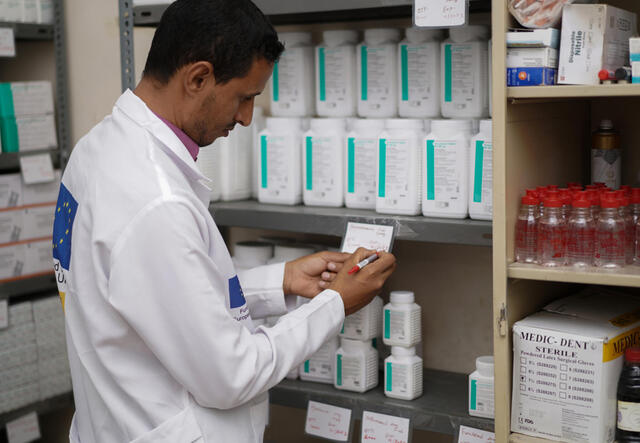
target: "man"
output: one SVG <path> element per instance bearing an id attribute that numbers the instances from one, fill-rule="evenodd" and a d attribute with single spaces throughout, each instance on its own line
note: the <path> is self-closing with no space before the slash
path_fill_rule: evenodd
<path id="1" fill-rule="evenodd" d="M 250 0 L 178 0 L 167 9 L 155 34 L 142 80 L 134 92 L 128 90 L 118 99 L 112 113 L 81 139 L 73 151 L 62 181 L 54 228 L 54 265 L 65 312 L 68 348 L 76 408 L 70 432 L 71 442 L 261 442 L 266 420 L 268 391 L 339 331 L 345 316 L 368 303 L 396 267 L 393 255 L 382 253 L 378 260 L 352 276 L 346 271 L 373 251 L 358 250 L 355 254 L 319 253 L 293 262 L 262 267 L 237 276 L 222 238 L 208 211 L 208 187 L 195 162 L 199 148 L 227 135 L 236 124 L 249 125 L 255 96 L 261 93 L 283 48 L 272 26 Z M 314 300 L 287 314 L 284 294 L 299 294 Z M 252 319 L 273 315 L 284 315 L 274 328 L 254 327 Z"/>

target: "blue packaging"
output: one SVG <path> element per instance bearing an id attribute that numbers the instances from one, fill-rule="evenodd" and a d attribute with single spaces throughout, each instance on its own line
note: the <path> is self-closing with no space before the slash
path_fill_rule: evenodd
<path id="1" fill-rule="evenodd" d="M 557 69 L 544 67 L 522 67 L 518 68 L 507 68 L 507 86 L 530 86 L 555 85 L 557 80 Z"/>

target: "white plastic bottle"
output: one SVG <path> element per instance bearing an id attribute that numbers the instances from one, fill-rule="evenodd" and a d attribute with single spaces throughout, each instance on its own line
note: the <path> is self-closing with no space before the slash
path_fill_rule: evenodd
<path id="1" fill-rule="evenodd" d="M 248 199 L 251 195 L 252 176 L 251 176 L 253 144 L 254 146 L 253 130 L 251 126 L 247 127 L 237 125 L 235 129 L 226 137 L 220 137 L 214 143 L 214 147 L 219 151 L 220 165 L 219 173 L 221 200 L 227 201 Z"/>
<path id="2" fill-rule="evenodd" d="M 469 162 L 470 166 L 469 170 L 470 174 L 469 187 L 469 214 L 471 219 L 486 220 L 492 220 L 492 180 L 492 120 L 480 120 L 480 132 L 472 137 L 470 145 L 470 157 Z"/>
<path id="3" fill-rule="evenodd" d="M 347 134 L 345 160 L 346 158 L 345 197 L 345 203 L 348 208 L 375 209 L 376 201 L 376 159 L 378 152 L 378 137 L 384 128 L 384 119 L 355 119 L 352 123 L 352 130 Z"/>
<path id="4" fill-rule="evenodd" d="M 494 360 L 493 356 L 484 356 L 476 358 L 476 371 L 469 376 L 469 414 L 473 416 L 489 418 L 494 418 L 494 413 L 495 409 L 494 405 L 495 401 L 494 392 Z"/>
<path id="5" fill-rule="evenodd" d="M 269 243 L 257 241 L 242 241 L 234 244 L 234 253 L 233 260 L 237 271 L 251 268 L 266 265 L 273 255 L 273 245 Z"/>
<path id="6" fill-rule="evenodd" d="M 443 31 L 436 29 L 430 29 L 410 27 L 406 29 L 406 38 L 398 44 L 398 108 L 400 117 L 421 118 L 438 118 L 440 114 L 440 41 Z"/>
<path id="7" fill-rule="evenodd" d="M 430 125 L 430 120 L 406 119 L 388 119 L 385 123 L 385 130 L 380 134 L 378 144 L 378 154 L 376 158 L 377 193 L 376 202 L 376 211 L 380 213 L 411 215 L 418 215 L 421 211 L 421 190 L 422 168 L 420 148 L 424 137 L 425 125 L 428 132 Z"/>
<path id="8" fill-rule="evenodd" d="M 220 150 L 216 148 L 216 144 L 214 143 L 205 147 L 201 148 L 198 154 L 198 159 L 196 165 L 203 175 L 204 175 L 212 181 L 206 184 L 211 188 L 210 197 L 210 202 L 219 201 L 221 197 L 220 168 L 221 170 L 220 159 Z"/>
<path id="9" fill-rule="evenodd" d="M 298 118 L 266 118 L 266 128 L 259 135 L 259 162 L 258 175 L 260 187 L 258 197 L 260 202 L 294 205 L 302 202 L 301 175 L 301 160 L 300 147 L 302 135 L 302 120 Z"/>
<path id="10" fill-rule="evenodd" d="M 468 120 L 432 120 L 431 131 L 424 140 L 422 158 L 423 167 L 425 172 L 422 193 L 422 212 L 425 216 L 451 218 L 464 218 L 468 216 L 469 168 L 469 146 L 472 128 L 472 122 Z"/>
<path id="11" fill-rule="evenodd" d="M 400 30 L 389 28 L 369 29 L 364 31 L 364 41 L 357 48 L 357 67 L 358 115 L 362 117 L 373 117 L 390 118 L 397 115 L 397 73 L 396 58 L 397 46 L 400 36 Z"/>
<path id="12" fill-rule="evenodd" d="M 340 347 L 335 353 L 336 363 L 336 367 L 334 381 L 334 385 L 337 389 L 358 392 L 364 392 L 373 388 L 378 385 L 378 352 L 372 347 L 371 340 L 363 341 L 340 338 Z"/>
<path id="13" fill-rule="evenodd" d="M 398 346 L 392 346 L 391 351 L 391 356 L 385 360 L 384 369 L 384 394 L 389 397 L 406 400 L 412 400 L 421 396 L 423 392 L 423 359 L 416 355 L 415 347 L 411 347 L 407 348 Z"/>
<path id="14" fill-rule="evenodd" d="M 339 345 L 339 339 L 337 336 L 330 339 L 315 353 L 299 367 L 299 377 L 303 380 L 331 384 L 334 382 L 335 365 L 335 355 Z"/>
<path id="15" fill-rule="evenodd" d="M 312 206 L 326 206 L 339 207 L 344 205 L 344 152 L 342 147 L 345 136 L 345 118 L 317 118 L 310 121 L 310 130 L 304 133 L 302 144 L 303 160 L 303 200 L 305 205 Z"/>
<path id="16" fill-rule="evenodd" d="M 383 336 L 383 343 L 389 346 L 400 346 L 409 347 L 418 344 L 421 340 L 422 335 L 421 322 L 421 307 L 415 303 L 415 294 L 411 291 L 392 291 L 390 294 L 390 303 L 386 304 L 383 309 L 383 318 L 382 322 Z"/>
<path id="17" fill-rule="evenodd" d="M 444 118 L 482 118 L 488 116 L 489 108 L 488 59 L 488 46 L 489 28 L 485 26 L 473 26 L 456 27 L 449 30 L 449 38 L 442 43 L 441 60 L 441 112 Z"/>
<path id="18" fill-rule="evenodd" d="M 274 252 L 273 257 L 269 260 L 269 264 L 275 263 L 292 261 L 307 255 L 312 254 L 316 252 L 314 248 L 310 246 L 302 244 L 276 244 L 274 247 Z"/>
<path id="19" fill-rule="evenodd" d="M 253 139 L 252 150 L 251 175 L 252 179 L 252 190 L 251 197 L 258 200 L 259 188 L 259 181 L 258 172 L 260 164 L 259 154 L 260 150 L 259 133 L 265 129 L 266 122 L 265 124 L 264 110 L 260 107 L 255 107 L 254 110 L 251 127 Z"/>
<path id="20" fill-rule="evenodd" d="M 361 309 L 345 318 L 340 334 L 341 337 L 363 341 L 370 340 L 379 336 L 380 334 L 383 300 L 377 295 L 371 302 Z"/>
<path id="21" fill-rule="evenodd" d="M 284 32 L 279 34 L 279 39 L 285 44 L 285 49 L 280 58 L 274 65 L 271 83 L 271 115 L 278 117 L 302 117 L 312 115 L 314 106 L 314 89 L 313 48 L 311 42 L 311 34 L 307 32 Z"/>
<path id="22" fill-rule="evenodd" d="M 348 117 L 356 114 L 356 64 L 355 45 L 358 41 L 358 32 L 353 30 L 332 30 L 323 32 L 323 41 L 315 50 L 316 82 L 316 106 L 317 114 L 322 117 Z"/>

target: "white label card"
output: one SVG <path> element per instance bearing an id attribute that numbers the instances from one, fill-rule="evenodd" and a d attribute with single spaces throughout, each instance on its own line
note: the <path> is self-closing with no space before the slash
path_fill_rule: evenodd
<path id="1" fill-rule="evenodd" d="M 0 329 L 4 329 L 8 327 L 8 302 L 5 298 L 4 300 L 0 300 Z"/>
<path id="2" fill-rule="evenodd" d="M 0 28 L 0 57 L 15 57 L 16 55 L 15 41 L 14 32 L 13 28 Z"/>
<path id="3" fill-rule="evenodd" d="M 305 433 L 315 436 L 337 441 L 348 441 L 351 421 L 351 410 L 309 400 L 305 428 Z"/>
<path id="4" fill-rule="evenodd" d="M 50 182 L 55 180 L 55 176 L 51 156 L 48 154 L 39 154 L 35 155 L 28 155 L 19 157 L 22 175 L 25 184 L 33 184 Z"/>
<path id="5" fill-rule="evenodd" d="M 461 26 L 467 23 L 468 4 L 467 0 L 414 0 L 414 22 L 417 27 L 438 27 Z"/>
<path id="6" fill-rule="evenodd" d="M 342 245 L 342 252 L 353 253 L 359 247 L 377 251 L 384 251 L 389 252 L 393 243 L 394 235 L 394 227 L 387 225 L 380 225 L 348 222 Z"/>
<path id="7" fill-rule="evenodd" d="M 37 414 L 32 412 L 12 421 L 7 423 L 6 426 L 8 438 L 8 443 L 28 443 L 40 439 L 41 437 Z"/>
<path id="8" fill-rule="evenodd" d="M 459 430 L 459 434 L 458 443 L 495 443 L 495 433 L 464 426 L 460 426 Z"/>
<path id="9" fill-rule="evenodd" d="M 409 428 L 410 420 L 406 418 L 398 417 L 382 414 L 367 411 L 363 411 L 361 442 L 375 442 L 386 443 L 390 442 L 397 443 L 409 443 Z"/>

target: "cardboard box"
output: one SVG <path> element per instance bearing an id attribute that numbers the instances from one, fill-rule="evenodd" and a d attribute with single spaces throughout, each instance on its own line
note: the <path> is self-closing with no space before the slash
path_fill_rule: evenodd
<path id="1" fill-rule="evenodd" d="M 0 117 L 19 117 L 33 115 L 54 114 L 54 106 L 51 81 L 35 81 L 33 82 L 22 82 L 0 83 Z"/>
<path id="2" fill-rule="evenodd" d="M 513 328 L 513 375 L 511 431 L 558 441 L 576 441 L 594 443 L 613 442 L 616 424 L 616 390 L 623 362 L 623 353 L 627 347 L 640 344 L 640 299 L 613 291 L 589 289 L 574 296 L 558 300 L 545 307 L 543 311 L 530 316 L 516 323 Z"/>
<path id="3" fill-rule="evenodd" d="M 518 28 L 509 30 L 506 35 L 506 41 L 507 47 L 550 47 L 555 49 L 559 49 L 560 37 L 560 33 L 558 29 L 551 28 L 541 29 L 522 29 Z"/>
<path id="4" fill-rule="evenodd" d="M 15 326 L 26 323 L 33 323 L 33 317 L 32 302 L 20 302 L 22 303 L 11 304 L 9 307 L 9 326 Z"/>
<path id="5" fill-rule="evenodd" d="M 28 275 L 37 274 L 50 271 L 53 272 L 52 255 L 52 238 L 46 240 L 31 242 L 25 244 L 25 259 L 23 273 L 22 275 Z"/>
<path id="6" fill-rule="evenodd" d="M 57 202 L 59 190 L 60 188 L 61 174 L 60 170 L 55 170 L 55 180 L 51 182 L 27 185 L 21 180 L 21 185 L 22 205 L 30 205 L 46 203 L 51 203 L 55 204 Z"/>
<path id="7" fill-rule="evenodd" d="M 640 37 L 633 37 L 629 39 L 629 47 L 630 55 L 629 59 L 631 63 L 636 62 L 640 62 Z"/>
<path id="8" fill-rule="evenodd" d="M 0 208 L 4 208 L 22 206 L 23 202 L 22 197 L 22 180 L 20 174 L 0 174 Z"/>
<path id="9" fill-rule="evenodd" d="M 16 244 L 18 245 L 0 246 L 0 281 L 10 279 L 24 275 L 25 259 L 25 244 Z"/>
<path id="10" fill-rule="evenodd" d="M 51 113 L 44 115 L 34 115 L 14 117 L 4 117 L 0 118 L 0 132 L 2 143 L 2 152 L 21 152 L 39 150 L 52 149 L 57 148 L 57 140 L 54 117 Z"/>
<path id="11" fill-rule="evenodd" d="M 56 205 L 50 205 L 26 208 L 22 210 L 22 230 L 20 234 L 20 240 L 26 240 L 47 237 L 51 237 L 53 229 L 54 218 Z"/>
<path id="12" fill-rule="evenodd" d="M 549 68 L 522 67 L 520 68 L 507 68 L 507 86 L 531 86 L 552 85 L 556 84 L 557 74 L 557 69 Z"/>
<path id="13" fill-rule="evenodd" d="M 506 67 L 511 68 L 538 67 L 557 68 L 558 66 L 558 50 L 551 48 L 508 48 L 507 52 Z"/>
<path id="14" fill-rule="evenodd" d="M 18 242 L 21 238 L 23 230 L 23 209 L 14 209 L 16 210 L 0 211 L 0 244 Z"/>
<path id="15" fill-rule="evenodd" d="M 10 368 L 23 365 L 34 362 L 37 362 L 38 358 L 37 347 L 35 343 L 19 346 L 2 352 L 0 352 L 0 372 Z"/>
<path id="16" fill-rule="evenodd" d="M 599 84 L 598 72 L 603 69 L 614 71 L 619 68 L 627 65 L 629 57 L 629 38 L 637 33 L 637 14 L 608 5 L 570 4 L 564 7 L 563 12 L 561 41 L 559 61 L 558 84 Z"/>

